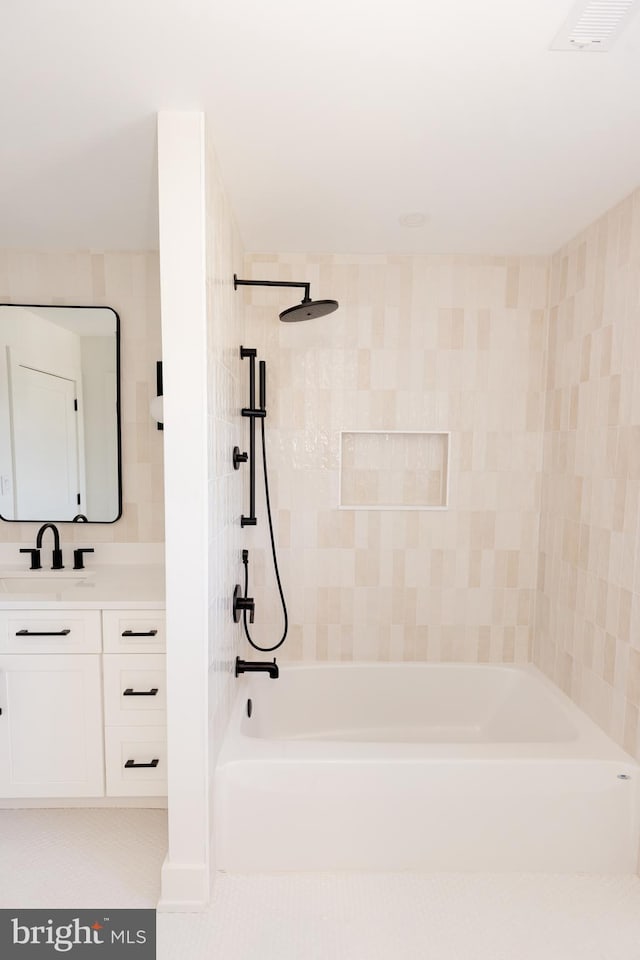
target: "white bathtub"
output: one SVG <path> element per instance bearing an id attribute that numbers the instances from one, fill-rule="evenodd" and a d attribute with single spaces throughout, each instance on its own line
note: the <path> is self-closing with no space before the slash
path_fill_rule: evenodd
<path id="1" fill-rule="evenodd" d="M 320 664 L 282 667 L 278 681 L 262 674 L 246 675 L 238 682 L 238 695 L 215 773 L 214 814 L 217 868 L 235 872 L 331 870 L 514 871 L 634 873 L 637 865 L 640 812 L 640 767 L 533 666 L 401 663 L 377 664 Z"/>

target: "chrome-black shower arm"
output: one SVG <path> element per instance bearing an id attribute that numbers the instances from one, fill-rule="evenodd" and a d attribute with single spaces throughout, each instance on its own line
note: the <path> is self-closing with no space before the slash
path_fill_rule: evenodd
<path id="1" fill-rule="evenodd" d="M 310 293 L 310 282 L 269 281 L 253 280 L 246 280 L 240 279 L 234 273 L 234 290 L 241 286 L 257 286 L 280 287 L 287 287 L 304 288 L 304 294 L 302 303 L 306 303 L 311 302 Z"/>
<path id="2" fill-rule="evenodd" d="M 300 304 L 295 305 L 282 311 L 279 315 L 281 321 L 289 322 L 319 318 L 335 311 L 339 305 L 336 300 L 325 300 L 313 301 L 310 297 L 310 282 L 256 280 L 246 280 L 240 279 L 234 273 L 234 287 L 235 291 L 240 286 L 253 286 L 299 288 L 304 289 L 304 296 Z"/>

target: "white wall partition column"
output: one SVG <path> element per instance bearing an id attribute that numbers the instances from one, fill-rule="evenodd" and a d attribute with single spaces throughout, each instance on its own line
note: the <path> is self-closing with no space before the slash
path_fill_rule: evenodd
<path id="1" fill-rule="evenodd" d="M 208 617 L 207 380 L 207 335 L 205 211 L 204 123 L 203 114 L 163 112 L 158 115 L 159 229 L 163 360 L 164 370 L 166 557 L 169 848 L 162 874 L 161 908 L 170 909 L 200 909 L 209 899 L 208 762 Z"/>

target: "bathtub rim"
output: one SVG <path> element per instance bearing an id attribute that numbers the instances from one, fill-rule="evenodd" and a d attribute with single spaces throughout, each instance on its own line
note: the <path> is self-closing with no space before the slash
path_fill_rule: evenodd
<path id="1" fill-rule="evenodd" d="M 570 698 L 533 664 L 482 664 L 451 662 L 433 663 L 420 661 L 325 661 L 314 663 L 299 661 L 285 661 L 279 665 L 282 671 L 325 671 L 335 669 L 353 671 L 364 668 L 380 671 L 393 667 L 398 668 L 436 670 L 442 668 L 525 672 L 544 687 L 546 691 L 568 715 L 577 732 L 577 737 L 571 740 L 551 741 L 447 742 L 423 743 L 391 742 L 370 742 L 339 740 L 308 740 L 266 739 L 248 736 L 241 729 L 251 688 L 256 685 L 256 675 L 238 678 L 238 687 L 216 765 L 221 768 L 230 763 L 253 761 L 257 762 L 275 760 L 298 762 L 330 761 L 375 762 L 382 757 L 389 762 L 417 762 L 430 759 L 458 761 L 462 759 L 490 761 L 510 760 L 555 759 L 566 762 L 590 760 L 611 762 L 620 766 L 620 773 L 638 777 L 640 773 L 640 763 L 617 744 Z M 257 679 L 267 683 L 279 682 L 260 675 Z"/>

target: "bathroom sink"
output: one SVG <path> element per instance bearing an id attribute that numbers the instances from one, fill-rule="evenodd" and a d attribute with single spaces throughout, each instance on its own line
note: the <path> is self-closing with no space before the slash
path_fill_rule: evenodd
<path id="1" fill-rule="evenodd" d="M 23 597 L 35 596 L 54 599 L 62 592 L 67 594 L 76 588 L 85 585 L 89 571 L 68 571 L 42 572 L 34 571 L 33 575 L 20 571 L 19 573 L 11 571 L 0 573 L 0 594 Z"/>
<path id="2" fill-rule="evenodd" d="M 18 579 L 31 582 L 39 581 L 48 582 L 58 582 L 62 580 L 73 580 L 78 582 L 88 577 L 93 572 L 88 569 L 78 570 L 69 569 L 55 570 L 44 569 L 32 571 L 28 571 L 23 568 L 5 569 L 0 568 L 0 580 L 13 579 Z"/>

